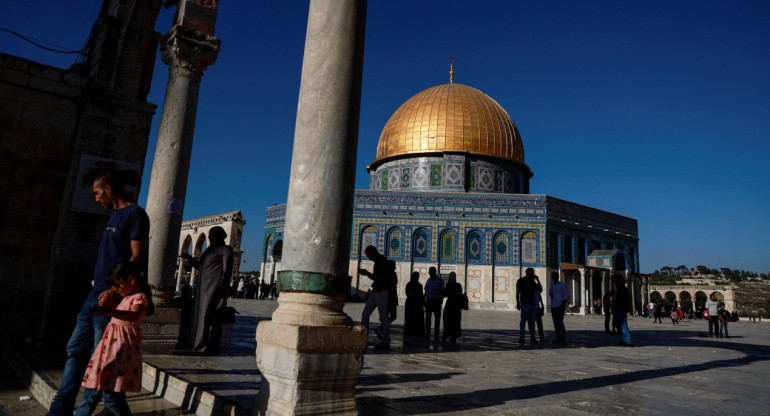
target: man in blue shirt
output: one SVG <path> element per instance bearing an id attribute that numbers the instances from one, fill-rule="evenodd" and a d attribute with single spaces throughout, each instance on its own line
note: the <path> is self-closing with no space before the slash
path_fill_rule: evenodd
<path id="1" fill-rule="evenodd" d="M 106 282 L 106 277 L 114 264 L 127 259 L 139 266 L 146 273 L 147 246 L 149 233 L 149 218 L 143 209 L 132 202 L 132 197 L 124 192 L 123 183 L 117 172 L 107 171 L 99 174 L 94 181 L 92 188 L 96 202 L 114 210 L 105 227 L 102 237 L 92 282 L 93 287 L 78 314 L 75 328 L 66 348 L 67 357 L 60 387 L 46 415 L 72 415 L 76 398 L 85 370 L 94 348 L 102 337 L 111 318 L 107 316 L 97 315 L 92 312 L 93 308 L 105 302 L 117 302 L 115 298 L 108 300 L 114 293 Z M 83 400 L 98 401 L 102 392 L 86 389 Z M 143 291 L 150 291 L 145 281 Z M 154 307 L 148 305 L 148 316 Z"/>

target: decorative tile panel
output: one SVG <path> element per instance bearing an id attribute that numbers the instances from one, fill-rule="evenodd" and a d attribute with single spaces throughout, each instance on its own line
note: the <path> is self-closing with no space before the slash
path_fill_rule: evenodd
<path id="1" fill-rule="evenodd" d="M 462 165 L 458 164 L 446 164 L 446 170 L 445 174 L 446 180 L 446 185 L 449 187 L 463 187 L 463 182 Z"/>
<path id="2" fill-rule="evenodd" d="M 482 167 L 478 167 L 477 189 L 484 191 L 494 191 L 494 173 L 493 169 Z"/>
<path id="3" fill-rule="evenodd" d="M 388 171 L 383 171 L 382 174 L 382 190 L 388 190 L 388 186 L 389 182 L 388 177 Z"/>
<path id="4" fill-rule="evenodd" d="M 412 186 L 415 188 L 428 188 L 430 184 L 430 179 L 427 165 L 419 165 L 413 169 L 414 171 L 412 179 Z"/>
<path id="5" fill-rule="evenodd" d="M 393 169 L 388 172 L 388 188 L 391 189 L 397 189 L 399 188 L 400 180 L 400 174 L 399 169 Z"/>
<path id="6" fill-rule="evenodd" d="M 502 171 L 496 170 L 495 173 L 495 191 L 498 192 L 503 192 L 504 183 L 503 178 L 504 175 Z"/>
<path id="7" fill-rule="evenodd" d="M 401 188 L 409 188 L 411 185 L 411 179 L 410 168 L 406 167 L 407 168 L 402 168 L 401 172 Z"/>
<path id="8" fill-rule="evenodd" d="M 431 165 L 430 176 L 430 187 L 442 187 L 442 165 Z"/>

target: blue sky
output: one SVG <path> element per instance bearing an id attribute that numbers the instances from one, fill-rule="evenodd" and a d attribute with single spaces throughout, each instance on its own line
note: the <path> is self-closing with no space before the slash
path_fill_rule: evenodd
<path id="1" fill-rule="evenodd" d="M 373 160 L 381 129 L 398 106 L 422 89 L 448 82 L 449 56 L 455 57 L 455 81 L 478 88 L 500 103 L 514 119 L 524 142 L 526 161 L 536 174 L 531 181 L 531 193 L 546 194 L 635 218 L 639 221 L 641 270 L 648 273 L 665 265 L 699 265 L 770 272 L 770 139 L 770 2 L 754 1 L 537 2 L 369 1 L 356 184 L 359 189 L 369 186 L 365 166 Z M 217 62 L 205 72 L 202 83 L 184 219 L 191 219 L 241 209 L 248 222 L 244 230 L 244 270 L 259 269 L 265 207 L 286 200 L 308 6 L 307 1 L 220 1 L 216 33 L 223 43 Z M 32 7 L 1 7 L 0 26 L 74 50 L 83 46 L 101 3 L 41 0 Z M 158 58 L 149 101 L 159 104 L 150 138 L 140 203 L 145 205 L 168 69 Z M 6 33 L 0 33 L 0 51 L 60 67 L 70 66 L 75 57 L 42 51 Z M 155 30 L 168 32 L 174 9 L 162 11 Z"/>

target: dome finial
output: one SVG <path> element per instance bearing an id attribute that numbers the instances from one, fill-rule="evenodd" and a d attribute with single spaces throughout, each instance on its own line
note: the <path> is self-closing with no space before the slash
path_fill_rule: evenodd
<path id="1" fill-rule="evenodd" d="M 449 73 L 450 77 L 450 83 L 453 83 L 454 69 L 454 58 L 452 57 L 450 57 L 450 69 Z"/>

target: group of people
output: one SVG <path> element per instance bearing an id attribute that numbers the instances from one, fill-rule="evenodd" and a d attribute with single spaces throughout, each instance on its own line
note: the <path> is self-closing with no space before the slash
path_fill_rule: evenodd
<path id="1" fill-rule="evenodd" d="M 152 314 L 154 309 L 147 277 L 147 247 L 150 227 L 149 218 L 143 209 L 133 202 L 132 197 L 124 191 L 124 182 L 117 172 L 105 171 L 96 176 L 92 184 L 92 190 L 96 202 L 113 211 L 103 231 L 93 275 L 92 288 L 77 316 L 76 325 L 66 347 L 66 360 L 60 387 L 49 408 L 47 415 L 73 415 L 80 386 L 86 387 L 76 414 L 80 416 L 91 415 L 103 397 L 105 407 L 118 416 L 131 415 L 126 398 L 126 392 L 139 392 L 141 388 L 142 360 L 141 347 L 141 328 L 146 316 Z"/>
<path id="2" fill-rule="evenodd" d="M 48 416 L 73 415 L 90 416 L 103 398 L 105 408 L 114 415 L 123 416 L 132 414 L 126 399 L 127 392 L 140 392 L 142 371 L 141 328 L 146 316 L 155 312 L 147 276 L 147 252 L 150 222 L 146 212 L 134 202 L 132 196 L 124 191 L 124 181 L 117 171 L 106 171 L 97 175 L 92 184 L 92 190 L 96 202 L 113 211 L 104 228 L 93 274 L 92 287 L 78 314 L 75 327 L 66 347 L 66 360 L 60 386 L 47 412 Z M 227 235 L 221 227 L 215 227 L 210 231 L 208 247 L 198 259 L 183 254 L 201 273 L 200 283 L 194 288 L 187 285 L 188 300 L 182 311 L 182 323 L 177 347 L 179 351 L 214 352 L 219 348 L 222 327 L 212 320 L 212 310 L 225 306 L 232 268 L 233 250 L 224 243 Z M 81 386 L 85 388 L 80 405 L 75 409 L 77 395 Z"/>
<path id="3" fill-rule="evenodd" d="M 278 294 L 276 283 L 269 284 L 263 280 L 260 282 L 256 280 L 250 280 L 245 277 L 240 277 L 231 284 L 230 297 L 232 298 L 245 299 L 266 299 L 269 297 L 273 299 L 277 298 Z"/>
<path id="4" fill-rule="evenodd" d="M 545 310 L 545 304 L 542 297 L 543 287 L 535 273 L 533 268 L 527 268 L 524 276 L 517 281 L 516 288 L 516 308 L 521 311 L 519 330 L 519 343 L 523 344 L 525 340 L 525 328 L 528 324 L 530 335 L 530 343 L 535 345 L 544 343 L 544 333 L 542 320 Z M 564 282 L 559 281 L 559 274 L 555 272 L 551 275 L 552 283 L 548 293 L 551 300 L 551 312 L 556 338 L 553 342 L 557 344 L 566 345 L 566 331 L 564 323 L 564 316 L 570 301 L 569 292 Z M 539 342 L 536 337 L 535 324 L 539 338 Z"/>
<path id="5" fill-rule="evenodd" d="M 467 298 L 461 286 L 456 280 L 456 273 L 450 273 L 446 282 L 439 276 L 435 267 L 429 267 L 429 277 L 425 283 L 424 290 L 420 280 L 420 272 L 413 272 L 405 288 L 406 297 L 404 323 L 404 335 L 417 337 L 430 336 L 432 327 L 435 339 L 440 336 L 442 316 L 444 323 L 442 340 L 454 342 L 461 336 L 461 321 L 462 309 L 467 308 Z M 390 324 L 397 318 L 397 279 L 394 262 L 384 256 L 373 246 L 367 246 L 363 253 L 374 263 L 373 270 L 359 269 L 361 274 L 370 278 L 372 283 L 362 315 L 362 325 L 369 331 L 371 314 L 377 309 L 381 325 L 373 330 L 380 340 L 373 348 L 387 351 L 390 347 Z"/>

